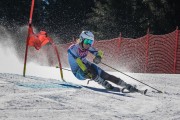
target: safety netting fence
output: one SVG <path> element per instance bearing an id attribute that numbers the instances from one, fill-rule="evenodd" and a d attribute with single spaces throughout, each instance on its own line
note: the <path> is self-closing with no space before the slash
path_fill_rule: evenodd
<path id="1" fill-rule="evenodd" d="M 180 73 L 180 38 L 179 31 L 177 28 L 176 30 L 170 33 L 163 35 L 155 35 L 147 33 L 145 36 L 136 39 L 128 38 L 123 38 L 121 35 L 120 37 L 109 40 L 103 40 L 95 41 L 94 47 L 100 50 L 104 51 L 104 56 L 102 60 L 105 63 L 111 66 L 124 72 L 145 73 Z M 53 66 L 57 65 L 57 59 L 54 53 L 53 49 L 49 48 L 52 46 L 44 46 L 41 50 L 41 55 L 46 55 L 48 60 L 47 60 L 49 65 Z M 67 50 L 70 45 L 74 43 L 73 41 L 72 43 L 62 44 L 58 45 L 58 49 L 60 53 L 62 65 L 64 67 L 69 67 L 67 57 Z M 106 70 L 110 70 L 110 69 L 103 65 L 99 64 L 99 66 Z M 94 57 L 90 54 L 88 58 L 91 62 Z"/>

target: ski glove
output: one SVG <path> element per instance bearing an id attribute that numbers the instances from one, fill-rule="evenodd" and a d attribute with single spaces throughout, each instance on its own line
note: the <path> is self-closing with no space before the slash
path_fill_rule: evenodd
<path id="1" fill-rule="evenodd" d="M 95 64 L 99 64 L 101 61 L 101 57 L 97 56 L 93 59 L 93 61 Z"/>
<path id="2" fill-rule="evenodd" d="M 97 56 L 101 57 L 102 59 L 103 55 L 103 51 L 99 50 Z"/>
<path id="3" fill-rule="evenodd" d="M 87 69 L 87 68 L 80 58 L 77 58 L 76 61 L 81 70 L 83 71 L 86 77 L 87 78 L 93 79 L 92 78 L 93 76 L 90 70 Z"/>
<path id="4" fill-rule="evenodd" d="M 90 70 L 86 69 L 88 70 L 84 71 L 84 73 L 86 77 L 87 78 L 92 79 L 93 77 L 93 75 Z"/>
<path id="5" fill-rule="evenodd" d="M 99 64 L 100 63 L 103 56 L 103 51 L 100 50 L 100 52 L 99 50 L 97 55 L 93 60 L 93 61 L 95 64 Z"/>

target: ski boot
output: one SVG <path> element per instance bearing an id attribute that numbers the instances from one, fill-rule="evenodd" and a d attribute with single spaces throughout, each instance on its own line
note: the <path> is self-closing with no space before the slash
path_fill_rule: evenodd
<path id="1" fill-rule="evenodd" d="M 138 88 L 137 90 L 136 87 L 129 84 L 128 84 L 122 80 L 120 78 L 119 81 L 117 84 L 118 85 L 124 88 L 122 90 L 123 93 L 125 89 L 129 91 L 130 92 L 138 92 Z"/>
<path id="2" fill-rule="evenodd" d="M 96 82 L 101 85 L 107 90 L 109 91 L 120 92 L 120 88 L 112 86 L 110 83 L 98 76 L 93 80 Z"/>
<path id="3" fill-rule="evenodd" d="M 129 84 L 127 84 L 126 87 L 125 86 L 122 90 L 123 93 L 126 88 L 130 93 L 138 92 L 136 93 L 139 93 L 145 95 L 147 91 L 147 89 L 143 90 L 140 90 L 135 87 L 137 86 L 133 86 Z"/>
<path id="4" fill-rule="evenodd" d="M 132 93 L 137 92 L 145 95 L 147 91 L 147 89 L 143 90 L 140 90 L 135 87 L 137 86 L 133 86 L 129 84 L 128 84 L 122 80 L 119 80 L 118 84 L 116 84 L 120 86 L 124 88 L 120 91 L 123 93 Z M 125 92 L 125 90 L 128 90 L 128 92 Z"/>
<path id="5" fill-rule="evenodd" d="M 123 93 L 123 89 L 127 89 L 128 91 L 132 93 L 137 92 L 138 92 L 138 89 L 136 87 L 129 84 L 126 84 L 126 85 L 122 90 Z"/>

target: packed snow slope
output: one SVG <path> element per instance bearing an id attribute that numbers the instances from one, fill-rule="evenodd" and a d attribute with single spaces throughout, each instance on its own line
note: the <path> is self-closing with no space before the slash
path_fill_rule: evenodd
<path id="1" fill-rule="evenodd" d="M 59 120 L 57 119 L 66 120 L 101 120 L 99 119 L 108 120 L 121 120 L 119 119 L 132 120 L 179 120 L 180 118 L 180 79 L 180 75 L 151 74 L 129 74 L 135 77 L 138 77 L 141 81 L 146 83 L 163 91 L 164 93 L 161 94 L 157 93 L 153 93 L 150 87 L 146 96 L 136 93 L 131 93 L 127 94 L 107 92 L 95 83 L 94 82 L 90 82 L 87 88 L 82 88 L 77 85 L 69 83 L 65 83 L 58 79 L 50 79 L 54 74 L 49 75 L 49 78 L 45 78 L 33 76 L 28 76 L 24 77 L 21 75 L 9 73 L 0 73 L 0 120 Z M 72 73 L 68 73 L 65 76 L 66 79 L 70 81 L 74 81 L 74 83 L 79 83 L 76 79 L 70 75 Z M 132 82 L 137 85 L 137 87 L 142 89 L 147 88 L 143 85 Z M 86 84 L 87 81 L 83 81 L 85 82 L 81 84 Z M 118 73 L 113 73 L 118 76 Z M 51 71 L 52 67 L 48 69 Z"/>
<path id="2" fill-rule="evenodd" d="M 148 88 L 147 97 L 138 93 L 129 93 L 125 94 L 108 92 L 99 85 L 91 80 L 87 86 L 87 81 L 80 81 L 76 79 L 70 71 L 64 70 L 64 78 L 68 83 L 62 82 L 59 69 L 52 67 L 43 66 L 27 61 L 26 77 L 22 77 L 23 69 L 23 62 L 18 59 L 14 47 L 8 45 L 13 45 L 11 36 L 8 34 L 1 35 L 2 31 L 0 34 L 0 120 L 180 120 L 180 75 L 176 74 L 145 74 L 125 73 L 127 74 L 164 92 L 165 93 L 154 93 L 152 89 L 121 74 L 116 72 L 109 71 L 109 73 L 121 78 L 127 82 L 137 86 L 137 88 L 144 89 Z M 10 42 L 6 44 L 2 41 Z M 81 87 L 81 85 L 86 86 L 88 87 Z"/>

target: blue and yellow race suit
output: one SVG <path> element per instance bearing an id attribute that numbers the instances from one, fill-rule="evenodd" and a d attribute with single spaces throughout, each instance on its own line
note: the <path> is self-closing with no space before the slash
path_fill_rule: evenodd
<path id="1" fill-rule="evenodd" d="M 100 76 L 100 75 L 103 70 L 99 67 L 87 60 L 87 58 L 86 58 L 89 52 L 93 54 L 95 56 L 99 55 L 98 54 L 98 52 L 95 48 L 91 47 L 90 48 L 86 50 L 82 50 L 79 44 L 78 43 L 76 44 L 71 45 L 68 49 L 68 58 L 69 64 L 73 73 L 77 79 L 82 80 L 88 79 L 87 78 L 87 77 L 85 73 L 80 67 L 77 62 L 77 59 L 81 60 L 82 62 L 85 66 L 86 67 L 88 68 L 89 66 L 93 67 L 93 70 L 94 68 L 96 74 Z"/>

